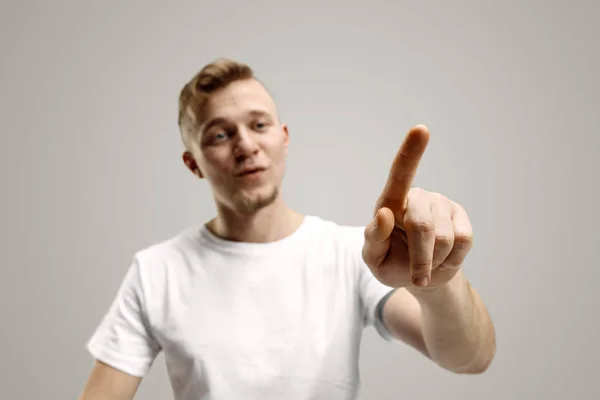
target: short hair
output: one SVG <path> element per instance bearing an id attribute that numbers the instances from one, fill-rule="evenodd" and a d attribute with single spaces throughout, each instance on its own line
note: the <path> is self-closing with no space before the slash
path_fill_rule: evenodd
<path id="1" fill-rule="evenodd" d="M 223 58 L 219 58 L 203 67 L 183 88 L 180 93 L 179 100 L 179 112 L 178 123 L 183 136 L 187 130 L 196 130 L 201 123 L 201 110 L 208 99 L 213 92 L 223 88 L 236 81 L 250 79 L 255 79 L 254 73 L 251 67 L 246 64 L 231 59 Z"/>

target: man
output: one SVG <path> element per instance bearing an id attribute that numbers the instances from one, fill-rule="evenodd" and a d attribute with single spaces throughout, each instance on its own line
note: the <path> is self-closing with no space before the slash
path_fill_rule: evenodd
<path id="1" fill-rule="evenodd" d="M 355 399 L 359 388 L 358 356 L 362 329 L 370 324 L 385 340 L 399 340 L 411 346 L 443 368 L 458 373 L 481 373 L 488 367 L 495 353 L 495 332 L 487 310 L 460 268 L 472 245 L 472 229 L 464 208 L 441 195 L 410 187 L 429 138 L 427 127 L 417 126 L 409 131 L 392 165 L 386 186 L 376 203 L 374 217 L 366 227 L 342 226 L 312 215 L 303 215 L 287 207 L 280 193 L 288 149 L 288 127 L 280 122 L 276 104 L 248 65 L 222 58 L 204 67 L 181 91 L 179 122 L 185 149 L 183 160 L 190 172 L 210 183 L 218 214 L 199 228 L 138 251 L 112 306 L 87 345 L 96 362 L 83 392 L 81 400 L 130 400 L 159 352 L 163 351 L 176 400 L 209 399 Z"/>

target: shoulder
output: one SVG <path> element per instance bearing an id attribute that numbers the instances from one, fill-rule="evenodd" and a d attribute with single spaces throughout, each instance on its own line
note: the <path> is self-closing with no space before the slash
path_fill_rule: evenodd
<path id="1" fill-rule="evenodd" d="M 365 226 L 354 224 L 347 224 L 336 222 L 332 220 L 316 216 L 311 216 L 309 217 L 313 222 L 313 226 L 315 230 L 328 237 L 342 244 L 346 244 L 351 246 L 362 245 L 364 242 L 364 234 Z"/>
<path id="2" fill-rule="evenodd" d="M 132 267 L 136 268 L 141 276 L 156 275 L 160 275 L 165 273 L 167 269 L 172 269 L 179 265 L 187 263 L 194 254 L 202 251 L 203 245 L 198 228 L 189 228 L 185 230 L 177 233 L 168 238 L 158 242 L 153 243 L 134 252 L 133 256 Z"/>
<path id="3" fill-rule="evenodd" d="M 311 239 L 313 243 L 318 243 L 320 248 L 324 243 L 338 258 L 341 257 L 345 265 L 349 264 L 356 265 L 362 263 L 362 248 L 364 244 L 364 226 L 340 223 L 321 217 L 311 217 L 313 221 L 312 226 Z"/>

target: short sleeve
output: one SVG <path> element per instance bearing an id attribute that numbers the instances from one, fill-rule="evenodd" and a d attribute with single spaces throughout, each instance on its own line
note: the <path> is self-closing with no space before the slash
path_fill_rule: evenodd
<path id="1" fill-rule="evenodd" d="M 161 349 L 159 344 L 152 336 L 146 312 L 139 259 L 135 258 L 125 277 L 112 304 L 86 346 L 88 350 L 94 358 L 130 375 L 141 377 L 147 373 Z"/>
<path id="2" fill-rule="evenodd" d="M 351 227 L 352 240 L 351 252 L 352 254 L 352 260 L 356 269 L 358 293 L 360 300 L 363 323 L 365 327 L 372 326 L 383 339 L 390 341 L 393 337 L 384 324 L 382 316 L 382 309 L 389 296 L 393 293 L 394 289 L 383 284 L 378 280 L 374 276 L 362 258 L 362 249 L 364 242 L 364 228 L 360 227 Z"/>

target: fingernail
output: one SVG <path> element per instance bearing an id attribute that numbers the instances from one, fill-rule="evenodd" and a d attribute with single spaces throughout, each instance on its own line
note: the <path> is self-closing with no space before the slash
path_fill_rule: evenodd
<path id="1" fill-rule="evenodd" d="M 428 277 L 424 276 L 423 277 L 419 277 L 414 279 L 413 281 L 414 285 L 420 287 L 424 287 L 428 285 L 429 281 Z"/>

